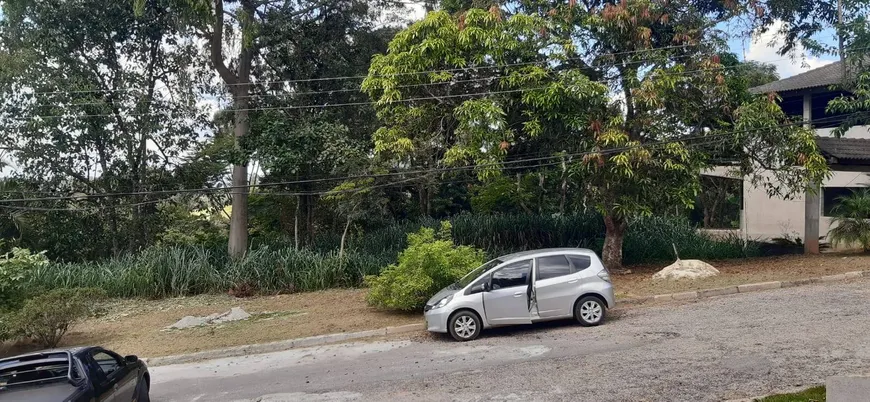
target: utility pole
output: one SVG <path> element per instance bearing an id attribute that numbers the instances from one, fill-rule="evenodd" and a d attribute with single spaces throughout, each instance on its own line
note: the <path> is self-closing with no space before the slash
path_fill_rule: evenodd
<path id="1" fill-rule="evenodd" d="M 843 79 L 846 80 L 847 78 L 846 74 L 848 70 L 846 65 L 845 56 L 843 37 L 842 30 L 843 32 L 843 0 L 838 0 L 838 22 L 837 27 L 838 47 L 840 60 L 842 65 L 843 73 Z"/>

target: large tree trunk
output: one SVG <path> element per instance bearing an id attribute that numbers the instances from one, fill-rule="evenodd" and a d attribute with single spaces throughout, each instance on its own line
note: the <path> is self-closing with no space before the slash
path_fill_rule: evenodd
<path id="1" fill-rule="evenodd" d="M 248 183 L 247 166 L 246 162 L 242 162 L 233 166 L 232 179 L 232 212 L 230 224 L 229 245 L 228 249 L 231 257 L 238 258 L 243 257 L 247 251 L 248 231 L 248 198 L 250 189 L 247 187 Z M 239 92 L 245 94 L 238 96 L 234 104 L 236 108 L 235 117 L 235 135 L 237 143 L 241 138 L 247 134 L 249 128 L 248 91 L 239 89 Z"/>
<path id="2" fill-rule="evenodd" d="M 223 60 L 223 0 L 215 0 L 214 4 L 215 18 L 210 39 L 210 46 L 212 63 L 225 83 L 229 86 L 234 98 L 233 105 L 235 111 L 234 120 L 234 133 L 236 146 L 239 146 L 241 138 L 248 134 L 250 127 L 249 116 L 250 94 L 250 79 L 251 69 L 254 52 L 250 44 L 243 43 L 238 56 L 238 68 L 235 74 L 227 67 Z M 243 257 L 247 251 L 248 229 L 248 197 L 249 193 L 247 169 L 247 161 L 239 161 L 233 166 L 232 179 L 232 213 L 231 217 L 228 250 L 231 257 L 238 258 Z M 242 32 L 252 28 L 256 7 L 251 1 L 241 0 L 241 7 L 248 18 L 241 18 Z"/>
<path id="3" fill-rule="evenodd" d="M 617 273 L 624 272 L 622 261 L 623 254 L 622 253 L 623 242 L 627 225 L 625 218 L 618 218 L 608 215 L 604 219 L 606 229 L 605 240 L 602 255 L 602 261 L 607 269 Z"/>

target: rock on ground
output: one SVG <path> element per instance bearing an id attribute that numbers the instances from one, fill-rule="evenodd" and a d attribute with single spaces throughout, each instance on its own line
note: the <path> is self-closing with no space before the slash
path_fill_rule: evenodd
<path id="1" fill-rule="evenodd" d="M 700 279 L 718 275 L 719 271 L 711 265 L 700 260 L 679 260 L 653 275 L 653 279 L 667 279 L 671 280 L 690 279 Z"/>
<path id="2" fill-rule="evenodd" d="M 236 321 L 245 320 L 252 316 L 239 307 L 234 307 L 229 311 L 222 313 L 216 313 L 204 317 L 186 316 L 171 326 L 166 327 L 166 329 L 184 329 L 207 325 L 219 324 Z"/>

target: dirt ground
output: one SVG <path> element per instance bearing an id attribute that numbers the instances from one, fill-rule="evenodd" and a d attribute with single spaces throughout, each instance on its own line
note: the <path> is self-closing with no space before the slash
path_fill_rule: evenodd
<path id="1" fill-rule="evenodd" d="M 719 276 L 689 281 L 653 281 L 651 276 L 669 264 L 644 265 L 631 267 L 632 273 L 627 275 L 614 275 L 613 279 L 618 298 L 634 297 L 722 287 L 744 284 L 783 280 L 801 279 L 857 271 L 870 270 L 870 255 L 850 253 L 846 254 L 826 254 L 815 256 L 793 255 L 739 260 L 707 261 L 721 272 Z"/>
<path id="2" fill-rule="evenodd" d="M 399 314 L 380 311 L 366 306 L 364 288 L 238 299 L 225 295 L 211 295 L 161 300 L 120 300 L 109 303 L 99 317 L 87 320 L 73 327 L 63 341 L 63 345 L 101 345 L 125 354 L 153 357 L 196 352 L 210 349 L 283 340 L 331 333 L 359 331 L 422 322 L 420 314 Z M 632 274 L 613 276 L 618 298 L 668 293 L 769 281 L 807 278 L 860 270 L 870 270 L 870 256 L 852 254 L 815 256 L 786 256 L 745 260 L 709 261 L 722 272 L 716 277 L 693 281 L 652 281 L 651 275 L 668 264 L 661 264 L 631 267 Z M 202 316 L 226 311 L 233 307 L 241 307 L 252 315 L 251 319 L 217 326 L 177 330 L 163 329 L 187 315 Z M 0 345 L 0 356 L 28 349 L 28 345 L 8 345 Z"/>

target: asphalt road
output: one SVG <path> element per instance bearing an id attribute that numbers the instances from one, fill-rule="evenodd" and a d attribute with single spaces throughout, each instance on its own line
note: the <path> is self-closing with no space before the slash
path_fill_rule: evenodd
<path id="1" fill-rule="evenodd" d="M 157 401 L 487 401 L 491 400 L 550 401 L 717 401 L 755 396 L 823 382 L 828 375 L 870 373 L 870 280 L 820 285 L 718 297 L 695 302 L 617 310 L 603 327 L 581 328 L 567 322 L 485 332 L 479 340 L 462 344 L 443 339 L 416 341 L 395 341 L 328 346 L 199 363 L 153 368 L 152 400 Z"/>

